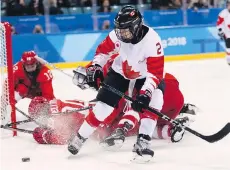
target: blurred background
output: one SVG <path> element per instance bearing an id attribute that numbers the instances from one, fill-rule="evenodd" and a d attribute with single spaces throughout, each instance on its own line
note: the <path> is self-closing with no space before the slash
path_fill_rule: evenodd
<path id="1" fill-rule="evenodd" d="M 122 6 L 129 4 L 135 6 L 140 10 L 144 17 L 144 23 L 155 28 L 162 38 L 165 50 L 167 56 L 208 53 L 224 52 L 224 46 L 219 41 L 215 26 L 219 13 L 226 5 L 225 0 L 1 0 L 1 22 L 5 21 L 10 22 L 13 36 L 14 58 L 16 62 L 23 51 L 32 49 L 39 53 L 41 57 L 45 58 L 51 62 L 65 62 L 88 61 L 92 59 L 95 50 L 97 46 L 105 37 L 113 27 L 113 19 Z M 26 42 L 23 44 L 20 42 Z"/>

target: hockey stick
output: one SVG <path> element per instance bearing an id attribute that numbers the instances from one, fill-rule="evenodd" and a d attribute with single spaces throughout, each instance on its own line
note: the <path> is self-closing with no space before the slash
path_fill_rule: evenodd
<path id="1" fill-rule="evenodd" d="M 147 107 L 146 109 L 151 112 L 157 115 L 161 118 L 172 123 L 172 124 L 181 128 L 183 128 L 187 131 L 200 138 L 210 143 L 212 143 L 216 142 L 220 140 L 230 133 L 230 123 L 227 123 L 221 130 L 216 133 L 212 135 L 207 136 L 203 135 L 196 131 L 188 127 L 181 124 L 175 120 L 170 118 L 169 117 L 154 109 L 150 107 Z M 136 101 L 132 98 L 128 96 L 116 89 L 104 83 L 101 83 L 102 86 L 106 89 L 120 96 L 121 97 L 123 97 L 128 100 L 132 102 L 134 102 Z"/>
<path id="2" fill-rule="evenodd" d="M 24 112 L 16 107 L 15 108 L 15 109 L 27 118 L 31 120 L 35 123 L 41 127 L 43 127 L 50 128 L 45 125 L 37 121 L 31 117 L 29 116 Z"/>
<path id="3" fill-rule="evenodd" d="M 41 63 L 47 65 L 48 65 L 54 69 L 58 71 L 71 78 L 72 79 L 73 79 L 73 75 L 67 73 L 61 69 L 55 66 L 54 64 L 50 63 L 47 61 L 43 59 L 38 56 L 34 57 Z M 82 90 L 89 89 L 85 87 L 84 86 L 79 84 L 80 85 L 75 85 L 78 87 Z M 92 88 L 88 88 L 93 90 L 95 89 Z"/>
<path id="4" fill-rule="evenodd" d="M 60 112 L 50 114 L 52 115 L 60 115 L 65 114 L 63 115 L 70 114 L 71 114 L 75 112 L 78 112 L 91 109 L 92 108 L 94 107 L 92 106 L 88 106 L 83 108 L 67 111 L 68 112 Z"/>
<path id="5" fill-rule="evenodd" d="M 8 126 L 5 126 L 1 127 L 1 128 L 13 131 L 23 132 L 24 133 L 33 134 L 34 131 L 30 130 L 23 129 L 10 127 Z"/>
<path id="6" fill-rule="evenodd" d="M 35 57 L 40 63 L 48 65 L 62 73 L 66 75 L 71 78 L 73 78 L 73 76 L 65 72 L 59 68 L 57 67 L 53 64 L 52 64 L 45 60 L 37 56 Z"/>
<path id="7" fill-rule="evenodd" d="M 89 106 L 82 108 L 71 110 L 66 112 L 62 112 L 52 113 L 52 115 L 68 114 L 75 113 L 73 112 L 78 112 L 91 109 L 93 108 L 93 105 L 92 105 L 90 106 Z M 88 101 L 88 103 L 97 102 L 97 99 L 93 99 L 93 100 Z"/>
<path id="8" fill-rule="evenodd" d="M 11 123 L 5 125 L 1 125 L 0 127 L 3 128 L 5 126 L 12 127 L 14 125 L 19 125 L 31 122 L 34 120 L 28 119 L 26 120 L 24 120 Z"/>

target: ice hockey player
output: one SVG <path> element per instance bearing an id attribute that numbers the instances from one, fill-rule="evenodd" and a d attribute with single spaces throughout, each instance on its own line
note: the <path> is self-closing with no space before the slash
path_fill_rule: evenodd
<path id="1" fill-rule="evenodd" d="M 106 130 L 102 131 L 108 133 L 100 133 L 99 135 L 104 142 L 101 142 L 106 146 L 110 146 L 117 145 L 116 148 L 121 147 L 121 146 L 125 139 L 125 136 L 131 136 L 136 135 L 139 128 L 139 123 L 141 115 L 135 112 L 133 112 L 126 100 L 125 101 L 123 97 L 119 102 L 118 107 L 115 108 L 113 112 L 103 123 Z M 177 118 L 176 119 L 183 124 L 189 125 L 192 121 L 193 123 L 196 113 L 197 109 L 196 105 L 184 103 L 184 98 L 182 93 L 179 87 L 179 82 L 172 74 L 168 73 L 164 73 L 163 77 L 165 86 L 164 91 L 164 102 L 163 107 L 161 111 L 166 115 L 173 119 Z M 153 134 L 153 138 L 167 139 L 170 138 L 172 142 L 178 142 L 183 138 L 184 131 L 178 131 L 177 128 L 168 122 L 161 119 L 157 120 L 157 125 Z M 79 67 L 73 71 L 74 75 L 73 80 L 74 84 L 83 89 L 87 88 L 87 82 L 86 68 Z M 108 72 L 111 67 L 114 60 L 118 55 L 114 53 L 111 57 L 103 67 L 103 74 L 105 78 Z M 127 91 L 132 91 L 132 96 L 134 99 L 137 94 L 135 89 L 130 89 Z M 105 138 L 107 134 L 108 138 Z"/>
<path id="2" fill-rule="evenodd" d="M 221 39 L 225 41 L 226 49 L 226 56 L 227 62 L 230 66 L 230 26 L 229 28 L 230 22 L 230 0 L 227 0 L 226 3 L 226 9 L 223 9 L 220 13 L 218 17 L 217 23 L 218 35 L 219 35 Z"/>
<path id="3" fill-rule="evenodd" d="M 164 76 L 164 84 L 165 82 L 164 94 L 163 99 L 164 97 L 164 103 L 161 112 L 171 118 L 174 119 L 176 118 L 180 123 L 188 125 L 189 121 L 188 117 L 186 116 L 182 118 L 178 118 L 176 117 L 178 117 L 184 105 L 184 97 L 182 93 L 179 88 L 179 84 L 178 80 L 171 74 L 167 73 Z M 108 146 L 118 145 L 115 147 L 117 148 L 121 147 L 125 139 L 125 137 L 137 132 L 138 128 L 138 123 L 142 116 L 141 112 L 139 115 L 136 111 L 135 113 L 127 104 L 125 113 L 119 121 L 115 127 L 116 127 L 112 133 L 106 138 L 105 139 L 103 143 L 104 143 Z M 180 131 L 174 126 L 170 123 L 162 119 L 158 119 L 157 122 L 156 128 L 155 128 L 153 133 L 152 138 L 165 139 L 171 139 L 172 142 L 178 142 L 182 139 L 184 134 L 184 130 Z M 135 94 L 133 94 L 133 98 L 135 98 Z M 189 110 L 187 109 L 186 108 L 185 113 Z"/>
<path id="4" fill-rule="evenodd" d="M 87 68 L 88 84 L 91 86 L 96 86 L 100 84 L 98 82 L 103 81 L 103 75 L 102 68 L 109 59 L 112 54 L 116 53 L 120 54 L 114 61 L 110 70 L 105 78 L 104 83 L 124 92 L 128 91 L 129 85 L 133 83 L 139 93 L 136 97 L 136 102 L 131 104 L 132 109 L 137 112 L 144 112 L 140 121 L 139 133 L 135 144 L 133 150 L 137 157 L 146 157 L 147 160 L 153 157 L 154 153 L 150 148 L 150 143 L 153 130 L 156 126 L 157 118 L 158 118 L 155 114 L 142 110 L 148 105 L 158 110 L 161 110 L 163 105 L 163 90 L 158 86 L 163 76 L 164 64 L 164 56 L 163 47 L 159 35 L 151 28 L 143 24 L 142 16 L 139 11 L 131 6 L 124 6 L 118 13 L 114 20 L 115 28 L 98 47 L 92 65 Z M 69 142 L 68 149 L 74 155 L 78 153 L 83 144 L 87 139 L 95 130 L 112 112 L 117 105 L 121 98 L 117 95 L 101 87 L 96 97 L 98 101 L 92 111 L 87 116 L 84 122 L 80 128 L 76 136 Z"/>
<path id="5" fill-rule="evenodd" d="M 87 105 L 95 105 L 92 103 L 90 104 L 80 100 L 66 100 L 54 99 L 49 101 L 43 97 L 36 97 L 32 99 L 29 105 L 28 112 L 31 117 L 35 119 L 44 126 L 39 126 L 34 129 L 33 138 L 40 144 L 66 144 L 73 134 L 76 133 L 79 128 L 83 122 L 88 111 L 84 112 L 84 111 L 79 112 L 67 113 L 66 112 L 74 110 L 85 107 L 87 103 Z"/>
<path id="6" fill-rule="evenodd" d="M 14 65 L 13 70 L 15 90 L 15 98 L 16 102 L 24 98 L 31 98 L 31 99 L 37 96 L 42 96 L 48 100 L 50 100 L 54 98 L 54 96 L 52 82 L 53 77 L 50 69 L 46 66 L 40 63 L 36 58 L 37 54 L 33 51 L 27 51 L 22 54 L 21 61 L 20 61 Z"/>

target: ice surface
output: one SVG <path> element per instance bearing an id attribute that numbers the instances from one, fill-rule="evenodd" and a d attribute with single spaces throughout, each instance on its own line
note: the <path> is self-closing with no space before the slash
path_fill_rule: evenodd
<path id="1" fill-rule="evenodd" d="M 230 170 L 230 162 L 229 158 L 230 152 L 230 135 L 216 143 L 210 144 L 188 133 L 185 135 L 184 140 L 177 144 L 173 144 L 168 141 L 160 140 L 152 140 L 152 147 L 155 152 L 154 160 L 147 164 L 136 164 L 129 161 L 133 157 L 131 152 L 135 137 L 127 139 L 124 145 L 119 151 L 113 152 L 104 151 L 95 141 L 88 141 L 83 147 L 79 155 L 70 157 L 66 146 L 61 146 L 39 145 L 35 143 L 30 135 L 19 133 L 18 137 L 14 137 L 1 138 L 1 170 L 83 170 L 146 170 L 150 169 L 154 170 Z M 206 134 L 212 134 L 218 131 L 228 122 L 230 122 L 230 68 L 222 58 L 217 60 L 211 60 L 193 61 L 166 63 L 165 67 L 168 72 L 172 73 L 179 79 L 181 88 L 185 97 L 185 101 L 195 104 L 200 108 L 200 113 L 191 127 L 200 132 Z M 82 91 L 73 85 L 71 79 L 54 70 L 54 87 L 56 97 L 62 99 L 72 99 L 74 98 L 88 100 L 94 99 L 95 93 L 90 90 Z M 23 100 L 16 105 L 26 112 L 29 100 Z M 36 125 L 30 124 L 19 127 L 24 128 L 32 129 Z M 21 162 L 22 157 L 30 157 L 30 162 Z M 19 121 L 24 118 L 18 113 L 17 117 Z M 72 73 L 69 69 L 66 71 Z"/>

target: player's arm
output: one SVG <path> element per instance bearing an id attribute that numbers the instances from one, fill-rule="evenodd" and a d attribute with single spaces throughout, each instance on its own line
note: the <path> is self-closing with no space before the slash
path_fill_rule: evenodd
<path id="1" fill-rule="evenodd" d="M 115 36 L 116 36 L 113 30 L 99 45 L 96 50 L 96 52 L 93 60 L 92 63 L 93 64 L 95 65 L 96 64 L 101 66 L 102 67 L 106 64 L 109 59 L 111 55 L 115 53 Z"/>
<path id="2" fill-rule="evenodd" d="M 157 88 L 160 82 L 163 77 L 164 63 L 164 53 L 163 48 L 160 37 L 156 34 L 155 38 L 153 42 L 149 42 L 146 48 L 146 57 L 147 55 L 146 61 L 146 65 L 147 69 L 146 78 L 145 82 L 140 91 L 140 94 L 136 96 L 136 101 L 131 104 L 132 108 L 136 111 L 139 112 L 143 112 L 143 110 L 141 110 L 149 105 L 152 98 L 153 91 Z"/>
<path id="3" fill-rule="evenodd" d="M 97 48 L 94 59 L 86 66 L 85 73 L 83 74 L 82 73 L 82 67 L 81 69 L 77 68 L 74 72 L 75 76 L 73 76 L 77 79 L 75 79 L 79 87 L 85 88 L 84 83 L 88 84 L 91 87 L 98 89 L 101 81 L 102 82 L 104 80 L 103 69 L 104 66 L 113 54 L 116 53 L 115 50 L 115 34 L 113 30 L 105 39 L 103 42 L 101 42 Z M 87 76 L 86 77 L 85 81 L 81 81 L 83 80 L 84 74 Z M 78 80 L 79 78 L 79 82 L 78 84 Z"/>
<path id="4" fill-rule="evenodd" d="M 155 38 L 156 40 L 153 44 L 154 47 L 148 49 L 147 54 L 146 65 L 147 63 L 147 71 L 146 80 L 142 88 L 142 91 L 150 90 L 148 91 L 153 92 L 158 86 L 160 82 L 163 77 L 164 65 L 164 52 L 160 37 L 158 36 Z"/>
<path id="5" fill-rule="evenodd" d="M 45 68 L 42 69 L 37 80 L 40 84 L 40 88 L 42 93 L 42 97 L 47 98 L 45 99 L 51 100 L 55 98 L 54 95 L 53 87 L 52 84 L 53 76 L 51 70 L 44 66 Z"/>
<path id="6" fill-rule="evenodd" d="M 19 76 L 23 70 L 22 68 L 22 64 L 23 63 L 19 62 L 15 64 L 13 68 L 14 85 L 15 95 L 14 93 L 15 97 L 15 101 L 17 102 L 21 99 L 22 99 L 28 95 L 28 86 L 26 86 L 23 82 L 23 80 L 21 80 L 20 81 Z"/>
<path id="7" fill-rule="evenodd" d="M 224 30 L 224 24 L 225 20 L 224 22 L 225 18 L 224 20 L 226 13 L 226 12 L 224 9 L 223 12 L 222 10 L 218 16 L 217 23 L 216 22 L 218 33 L 219 36 L 221 36 L 219 37 L 223 39 L 225 37 Z"/>

